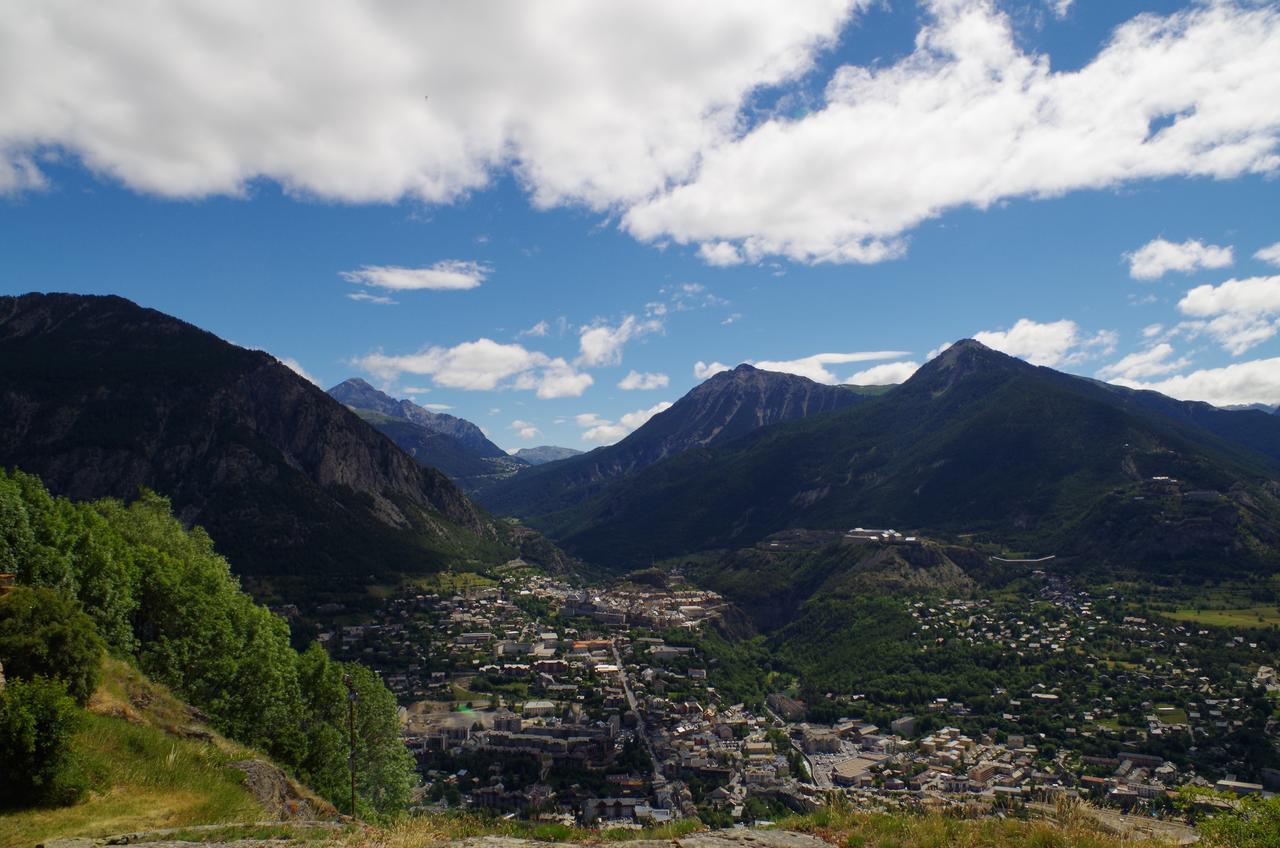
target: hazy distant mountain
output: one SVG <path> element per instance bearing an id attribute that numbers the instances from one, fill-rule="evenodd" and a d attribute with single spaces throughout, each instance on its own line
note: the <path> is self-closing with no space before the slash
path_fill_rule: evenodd
<path id="1" fill-rule="evenodd" d="M 398 400 L 374 388 L 362 379 L 352 378 L 330 389 L 329 394 L 349 407 L 425 466 L 439 469 L 467 491 L 472 493 L 496 481 L 510 476 L 528 465 L 526 461 L 508 454 L 486 438 L 478 426 L 464 419 L 427 410 L 408 400 Z"/>
<path id="2" fill-rule="evenodd" d="M 953 534 L 973 532 L 1039 552 L 1076 553 L 1084 563 L 1214 569 L 1276 563 L 1280 524 L 1280 420 L 1257 412 L 1207 411 L 1149 393 L 1118 392 L 1097 383 L 1029 365 L 967 340 L 952 347 L 894 390 L 846 409 L 762 429 L 717 448 L 692 449 L 600 488 L 590 498 L 533 520 L 572 552 L 598 562 L 631 563 L 703 549 L 744 546 L 785 528 L 890 527 Z M 1267 455 L 1231 442 L 1194 422 L 1199 419 L 1270 447 Z M 1216 416 L 1240 416 L 1243 428 Z"/>
<path id="3" fill-rule="evenodd" d="M 523 460 L 532 466 L 540 465 L 568 458 L 582 454 L 582 451 L 571 448 L 554 446 L 538 446 L 529 448 L 521 448 L 515 451 L 513 455 L 518 458 Z"/>
<path id="4" fill-rule="evenodd" d="M 329 389 L 328 394 L 349 407 L 381 413 L 389 417 L 408 421 L 436 433 L 440 433 L 451 437 L 476 456 L 502 458 L 509 455 L 487 438 L 478 426 L 467 420 L 443 413 L 430 411 L 406 399 L 395 399 L 359 378 L 351 378 Z"/>
<path id="5" fill-rule="evenodd" d="M 529 469 L 478 494 L 484 504 L 500 514 L 528 517 L 563 509 L 598 493 L 612 481 L 689 450 L 726 444 L 759 428 L 844 408 L 866 399 L 865 390 L 847 386 L 829 386 L 795 375 L 764 371 L 745 364 L 711 377 L 618 443 L 545 466 Z"/>
<path id="6" fill-rule="evenodd" d="M 425 568 L 497 546 L 498 528 L 442 474 L 422 467 L 352 412 L 264 352 L 242 349 L 180 320 L 117 297 L 35 294 L 0 298 L 0 464 L 39 474 L 53 492 L 81 499 L 109 496 L 132 499 L 142 485 L 167 496 L 184 521 L 205 526 L 216 544 L 242 573 L 346 574 L 365 579 L 370 573 Z"/>

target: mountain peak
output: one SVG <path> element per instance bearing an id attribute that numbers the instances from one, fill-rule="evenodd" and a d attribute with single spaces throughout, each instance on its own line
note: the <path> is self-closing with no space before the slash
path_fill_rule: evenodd
<path id="1" fill-rule="evenodd" d="M 476 425 L 467 420 L 443 413 L 434 412 L 405 399 L 397 399 L 375 388 L 362 378 L 352 377 L 330 389 L 328 393 L 338 401 L 355 409 L 371 411 L 393 418 L 409 422 L 425 429 L 453 437 L 478 456 L 500 458 L 507 454 L 490 441 Z"/>
<path id="2" fill-rule="evenodd" d="M 945 391 L 963 380 L 974 377 L 989 377 L 997 375 L 1009 375 L 1034 370 L 1035 366 L 991 348 L 974 339 L 968 338 L 958 341 L 926 363 L 903 384 L 903 388 L 918 389 L 924 388 L 935 394 Z"/>

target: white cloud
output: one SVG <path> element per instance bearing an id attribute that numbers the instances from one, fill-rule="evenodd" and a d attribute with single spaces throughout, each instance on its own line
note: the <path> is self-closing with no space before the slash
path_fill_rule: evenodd
<path id="1" fill-rule="evenodd" d="M 576 423 L 585 430 L 582 435 L 583 441 L 595 444 L 610 444 L 619 440 L 644 424 L 655 415 L 671 407 L 672 403 L 664 401 L 649 408 L 625 414 L 616 422 L 601 417 L 594 413 L 586 413 L 575 416 Z"/>
<path id="2" fill-rule="evenodd" d="M 299 361 L 290 357 L 286 357 L 279 360 L 281 363 L 297 374 L 313 384 L 318 386 L 320 385 L 317 379 L 303 368 Z"/>
<path id="3" fill-rule="evenodd" d="M 662 331 L 663 325 L 657 319 L 638 320 L 634 315 L 628 315 L 616 327 L 601 323 L 582 328 L 579 338 L 580 354 L 576 361 L 577 364 L 589 367 L 618 364 L 621 360 L 622 348 L 628 341 L 650 333 Z"/>
<path id="4" fill-rule="evenodd" d="M 709 363 L 699 361 L 694 364 L 693 373 L 696 379 L 701 380 L 705 380 L 716 374 L 731 370 L 733 367 L 717 361 Z"/>
<path id="5" fill-rule="evenodd" d="M 1280 266 L 1280 242 L 1278 242 L 1260 249 L 1252 255 L 1254 258 L 1272 265 Z"/>
<path id="6" fill-rule="evenodd" d="M 1060 19 L 1064 18 L 1068 15 L 1075 0 L 1048 0 L 1049 3 L 1055 16 Z"/>
<path id="7" fill-rule="evenodd" d="M 428 376 L 439 386 L 475 391 L 509 387 L 536 391 L 539 398 L 578 397 L 594 382 L 590 375 L 579 372 L 562 358 L 553 358 L 543 353 L 529 350 L 518 344 L 502 344 L 486 338 L 449 347 L 429 347 L 413 354 L 395 356 L 377 352 L 358 358 L 354 364 L 377 377 L 390 381 L 404 374 Z"/>
<path id="8" fill-rule="evenodd" d="M 1163 324 L 1153 323 L 1143 328 L 1142 333 L 1143 337 L 1147 339 L 1153 338 L 1161 334 L 1164 330 Z"/>
<path id="9" fill-rule="evenodd" d="M 909 355 L 907 351 L 874 351 L 870 352 L 838 353 L 821 353 L 793 360 L 777 361 L 764 360 L 750 362 L 756 367 L 763 370 L 794 374 L 825 384 L 836 384 L 840 382 L 836 375 L 826 368 L 827 365 L 843 364 L 896 358 Z"/>
<path id="10" fill-rule="evenodd" d="M 1234 355 L 1240 355 L 1252 347 L 1274 336 L 1280 329 L 1280 276 L 1228 280 L 1218 286 L 1202 285 L 1191 289 L 1178 303 L 1179 311 L 1199 321 L 1193 323 L 1191 329 L 1206 332 L 1220 343 L 1222 347 Z"/>
<path id="11" fill-rule="evenodd" d="M 632 370 L 617 384 L 619 389 L 626 390 L 652 390 L 666 387 L 669 383 L 668 375 L 661 373 L 639 372 Z"/>
<path id="12" fill-rule="evenodd" d="M 342 278 L 352 283 L 398 291 L 413 290 L 465 290 L 478 287 L 492 271 L 490 267 L 473 261 L 445 260 L 427 267 L 413 268 L 394 266 L 364 266 L 357 270 L 340 272 Z"/>
<path id="13" fill-rule="evenodd" d="M 1093 355 L 1109 355 L 1114 349 L 1118 337 L 1113 331 L 1103 330 L 1091 336 L 1085 335 L 1074 321 L 1069 320 L 1041 323 L 1026 318 L 1018 320 L 1009 330 L 987 331 L 974 334 L 974 339 L 989 347 L 1038 365 L 1055 366 L 1076 364 Z"/>
<path id="14" fill-rule="evenodd" d="M 441 412 L 449 410 L 453 408 L 451 405 L 442 403 L 427 403 L 421 405 L 425 408 L 432 411 Z"/>
<path id="15" fill-rule="evenodd" d="M 742 264 L 744 260 L 740 251 L 732 243 L 721 241 L 720 242 L 704 243 L 699 247 L 698 253 L 700 258 L 707 264 L 718 267 L 727 267 Z"/>
<path id="16" fill-rule="evenodd" d="M 365 291 L 350 293 L 346 295 L 349 299 L 360 302 L 367 302 L 380 305 L 393 305 L 399 303 L 388 296 L 379 295 L 375 295 Z"/>
<path id="17" fill-rule="evenodd" d="M 1160 237 L 1125 255 L 1131 278 L 1143 280 L 1154 280 L 1171 271 L 1186 273 L 1199 269 L 1218 269 L 1230 266 L 1234 262 L 1232 246 L 1206 245 L 1197 239 L 1175 244 Z"/>
<path id="18" fill-rule="evenodd" d="M 1055 72 L 1047 55 L 1022 51 L 1007 17 L 985 0 L 937 0 L 930 4 L 932 19 L 917 36 L 915 51 L 893 64 L 841 67 L 827 85 L 824 106 L 796 119 L 775 117 L 704 153 L 695 177 L 633 207 L 622 217 L 625 228 L 640 240 L 737 246 L 748 262 L 772 254 L 807 262 L 876 262 L 902 255 L 903 234 L 923 221 L 960 206 L 984 208 L 1013 197 L 1041 198 L 1171 176 L 1205 176 L 1221 179 L 1280 170 L 1280 97 L 1280 9 L 1271 4 L 1216 2 L 1200 4 L 1167 17 L 1140 14 L 1117 29 L 1099 53 L 1080 69 Z"/>
<path id="19" fill-rule="evenodd" d="M 1133 388 L 1154 390 L 1182 400 L 1200 400 L 1220 406 L 1239 405 L 1255 403 L 1272 404 L 1280 403 L 1280 357 L 1235 363 L 1222 368 L 1200 370 L 1154 382 L 1118 379 L 1113 382 Z"/>
<path id="20" fill-rule="evenodd" d="M 517 335 L 519 337 L 546 337 L 550 330 L 550 324 L 545 320 L 541 320 L 532 326 L 524 330 L 520 331 Z"/>
<path id="21" fill-rule="evenodd" d="M 645 196 L 688 175 L 700 152 L 734 135 L 740 103 L 750 91 L 794 78 L 810 69 L 816 51 L 832 43 L 857 0 L 825 0 L 791 4 L 746 0 L 690 4 L 681 0 L 633 0 L 598 4 L 563 0 L 448 4 L 222 0 L 175 0 L 149 7 L 143 16 L 129 3 L 64 0 L 18 0 L 0 5 L 0 180 L 10 189 L 39 182 L 34 155 L 50 148 L 68 151 L 93 170 L 140 191 L 180 197 L 247 193 L 254 178 L 271 178 L 296 194 L 353 202 L 392 201 L 405 196 L 446 203 L 512 170 L 539 206 L 578 201 L 600 209 Z"/>
<path id="22" fill-rule="evenodd" d="M 555 358 L 548 361 L 540 373 L 526 372 L 518 377 L 515 384 L 516 388 L 536 390 L 537 396 L 544 399 L 567 397 L 579 397 L 594 383 L 594 379 L 588 374 L 579 371 L 572 365 L 561 358 Z"/>
<path id="23" fill-rule="evenodd" d="M 526 440 L 532 439 L 540 435 L 541 431 L 533 424 L 524 420 L 516 419 L 511 422 L 510 428 L 516 431 L 519 438 Z"/>
<path id="24" fill-rule="evenodd" d="M 904 361 L 878 365 L 856 373 L 843 382 L 856 385 L 877 385 L 900 384 L 909 378 L 920 367 L 920 363 L 911 361 Z"/>
<path id="25" fill-rule="evenodd" d="M 1100 379 L 1108 381 L 1137 380 L 1164 375 L 1187 367 L 1190 363 L 1189 357 L 1174 358 L 1175 349 L 1168 342 L 1161 342 L 1145 350 L 1130 354 L 1098 370 L 1096 376 Z"/>

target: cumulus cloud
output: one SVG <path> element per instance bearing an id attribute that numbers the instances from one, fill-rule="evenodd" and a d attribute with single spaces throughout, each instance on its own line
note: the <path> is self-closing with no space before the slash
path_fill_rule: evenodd
<path id="1" fill-rule="evenodd" d="M 1254 258 L 1272 265 L 1280 267 L 1280 242 L 1278 242 L 1260 249 L 1253 254 Z"/>
<path id="2" fill-rule="evenodd" d="M 735 246 L 749 262 L 770 253 L 805 262 L 876 262 L 902 255 L 906 231 L 948 209 L 964 206 L 984 208 L 1010 197 L 1041 198 L 1167 176 L 1206 176 L 1221 179 L 1280 170 L 1280 97 L 1280 9 L 1271 4 L 1218 2 L 1201 4 L 1168 16 L 1141 14 L 1119 27 L 1099 53 L 1079 69 L 1055 72 L 1047 55 L 1023 51 L 1006 16 L 987 0 L 935 0 L 913 52 L 893 64 L 841 67 L 827 85 L 823 106 L 797 119 L 772 118 L 705 152 L 695 177 L 627 210 L 623 226 L 641 240 Z"/>
<path id="3" fill-rule="evenodd" d="M 731 370 L 733 367 L 717 361 L 709 363 L 698 361 L 694 364 L 693 371 L 694 377 L 699 380 L 705 380 L 719 373 Z"/>
<path id="4" fill-rule="evenodd" d="M 541 434 L 540 430 L 533 424 L 529 422 L 519 419 L 511 421 L 510 429 L 515 430 L 519 438 L 526 440 L 533 439 Z"/>
<path id="5" fill-rule="evenodd" d="M 661 373 L 639 372 L 632 370 L 617 384 L 619 389 L 626 390 L 652 390 L 666 387 L 669 383 L 668 375 Z"/>
<path id="6" fill-rule="evenodd" d="M 920 362 L 904 361 L 873 366 L 850 376 L 845 382 L 856 385 L 878 385 L 899 384 L 910 378 L 920 366 Z"/>
<path id="7" fill-rule="evenodd" d="M 664 401 L 648 408 L 625 414 L 616 422 L 601 417 L 594 413 L 586 413 L 575 416 L 575 422 L 584 429 L 582 436 L 583 441 L 595 444 L 610 444 L 621 439 L 644 424 L 655 415 L 671 407 L 672 403 Z"/>
<path id="8" fill-rule="evenodd" d="M 352 283 L 398 291 L 413 290 L 465 290 L 478 287 L 492 270 L 487 266 L 473 261 L 445 260 L 426 267 L 412 268 L 396 266 L 364 266 L 356 270 L 341 272 L 339 276 Z"/>
<path id="9" fill-rule="evenodd" d="M 1204 285 L 1191 289 L 1178 303 L 1179 310 L 1194 320 L 1183 328 L 1194 332 L 1206 332 L 1233 355 L 1240 355 L 1252 347 L 1274 336 L 1280 328 L 1280 276 L 1228 280 L 1218 286 Z"/>
<path id="10" fill-rule="evenodd" d="M 1256 403 L 1271 404 L 1280 403 L 1280 357 L 1235 363 L 1222 368 L 1204 369 L 1154 382 L 1146 382 L 1129 379 L 1115 379 L 1115 383 L 1133 388 L 1153 390 L 1183 400 L 1199 400 L 1220 406 L 1241 405 Z"/>
<path id="11" fill-rule="evenodd" d="M 638 319 L 632 315 L 627 315 L 616 327 L 605 323 L 598 323 L 581 329 L 579 340 L 580 354 L 576 361 L 579 365 L 590 367 L 618 364 L 621 360 L 622 349 L 628 341 L 650 333 L 659 332 L 664 328 L 658 319 Z"/>
<path id="12" fill-rule="evenodd" d="M 299 361 L 291 357 L 286 357 L 279 360 L 281 363 L 297 374 L 313 384 L 319 386 L 320 384 L 316 378 L 303 368 Z"/>
<path id="13" fill-rule="evenodd" d="M 1070 320 L 1042 323 L 1023 318 L 1008 330 L 986 331 L 974 334 L 974 339 L 991 348 L 1026 360 L 1036 365 L 1055 366 L 1076 364 L 1094 355 L 1109 355 L 1114 349 L 1118 336 L 1112 331 L 1104 330 L 1091 335 L 1082 332 L 1077 324 Z"/>
<path id="14" fill-rule="evenodd" d="M 345 201 L 391 201 L 407 196 L 443 203 L 491 182 L 496 172 L 510 169 L 542 207 L 570 201 L 598 208 L 644 197 L 689 173 L 700 152 L 735 134 L 739 107 L 749 91 L 795 78 L 811 68 L 815 52 L 833 42 L 858 0 L 827 0 L 790 4 L 751 0 L 689 4 L 680 0 L 627 0 L 602 4 L 555 0 L 534 5 L 518 0 L 478 4 L 390 3 L 224 0 L 216 4 L 187 0 L 155 4 L 142 16 L 128 3 L 16 0 L 0 5 L 0 179 L 10 190 L 40 182 L 36 154 L 50 148 L 68 151 L 93 170 L 141 191 L 176 197 L 247 193 L 254 178 L 271 178 L 293 193 Z"/>
<path id="15" fill-rule="evenodd" d="M 848 353 L 822 353 L 792 360 L 774 361 L 770 360 L 750 361 L 754 366 L 763 370 L 794 374 L 825 384 L 837 384 L 841 381 L 825 366 L 897 358 L 909 355 L 907 351 L 872 351 Z"/>
<path id="16" fill-rule="evenodd" d="M 1187 357 L 1174 357 L 1175 351 L 1172 345 L 1166 342 L 1161 342 L 1147 349 L 1130 354 L 1098 370 L 1095 376 L 1106 381 L 1133 381 L 1168 374 L 1186 367 L 1191 363 Z"/>
<path id="17" fill-rule="evenodd" d="M 359 358 L 353 363 L 378 378 L 391 381 L 403 374 L 427 376 L 438 386 L 474 391 L 513 388 L 536 391 L 539 398 L 578 397 L 594 382 L 592 378 L 561 358 L 554 358 L 537 351 L 531 351 L 518 344 L 504 344 L 485 338 L 448 348 L 435 346 L 408 355 L 388 355 L 378 351 Z"/>
<path id="18" fill-rule="evenodd" d="M 710 265 L 720 267 L 727 267 L 742 264 L 744 260 L 740 251 L 732 243 L 720 241 L 716 242 L 704 243 L 699 247 L 698 254 L 703 261 Z"/>
<path id="19" fill-rule="evenodd" d="M 1143 280 L 1154 280 L 1171 271 L 1187 273 L 1200 269 L 1218 269 L 1230 266 L 1234 262 L 1232 246 L 1206 245 L 1197 239 L 1175 244 L 1160 237 L 1125 255 L 1131 278 Z"/>

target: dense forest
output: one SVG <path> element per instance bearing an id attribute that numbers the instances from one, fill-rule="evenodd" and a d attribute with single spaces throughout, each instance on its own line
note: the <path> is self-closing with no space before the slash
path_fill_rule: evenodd
<path id="1" fill-rule="evenodd" d="M 65 750 L 78 710 L 93 693 L 103 651 L 125 659 L 205 713 L 214 727 L 228 737 L 261 750 L 343 810 L 349 809 L 346 728 L 349 677 L 357 698 L 358 813 L 365 816 L 392 816 L 407 806 L 414 778 L 412 758 L 399 739 L 396 700 L 374 673 L 361 665 L 334 662 L 317 643 L 300 653 L 291 647 L 288 624 L 242 592 L 227 563 L 201 528 L 187 530 L 173 517 L 168 500 L 148 492 L 129 505 L 111 499 L 81 503 L 51 496 L 36 476 L 0 470 L 0 572 L 16 572 L 18 588 L 0 599 L 0 658 L 9 682 L 0 698 L 0 761 L 33 766 L 2 770 L 0 796 L 12 804 L 72 802 L 82 791 L 75 778 L 74 751 Z"/>

